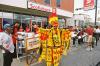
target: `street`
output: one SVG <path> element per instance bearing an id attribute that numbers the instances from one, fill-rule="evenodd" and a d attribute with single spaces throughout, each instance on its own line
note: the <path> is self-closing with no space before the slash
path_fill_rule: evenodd
<path id="1" fill-rule="evenodd" d="M 61 65 L 59 66 L 95 66 L 100 60 L 100 40 L 98 43 L 98 46 L 93 49 L 92 51 L 87 51 L 85 45 L 80 46 L 82 47 L 74 48 L 76 47 L 72 48 L 71 52 L 70 50 L 67 56 L 63 56 L 61 60 Z"/>
<path id="2" fill-rule="evenodd" d="M 58 66 L 95 66 L 100 60 L 100 40 L 98 43 L 98 47 L 97 45 L 92 51 L 87 51 L 86 48 L 86 44 L 84 44 L 81 46 L 75 47 L 71 47 L 68 54 L 66 55 L 68 56 L 63 55 L 61 61 L 60 60 L 60 65 Z M 13 66 L 26 66 L 25 61 L 20 62 L 19 60 L 15 59 L 14 58 L 12 65 Z M 31 65 L 34 66 L 46 66 L 45 62 L 41 63 L 40 64 L 38 63 Z M 0 66 L 2 65 L 2 55 L 0 52 L 0 63 L 1 65 Z"/>

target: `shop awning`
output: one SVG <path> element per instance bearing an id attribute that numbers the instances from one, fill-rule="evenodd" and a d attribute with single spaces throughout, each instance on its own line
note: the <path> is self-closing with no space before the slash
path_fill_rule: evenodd
<path id="1" fill-rule="evenodd" d="M 34 9 L 28 9 L 22 8 L 11 6 L 0 4 L 0 11 L 3 12 L 7 12 L 16 13 L 30 15 L 35 15 L 39 16 L 48 17 L 50 13 L 51 12 L 46 12 Z M 61 18 L 66 18 L 68 17 L 58 15 L 60 19 Z"/>

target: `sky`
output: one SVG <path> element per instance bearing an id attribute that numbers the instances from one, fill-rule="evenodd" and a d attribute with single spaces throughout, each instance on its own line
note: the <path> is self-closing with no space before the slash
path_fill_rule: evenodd
<path id="1" fill-rule="evenodd" d="M 95 9 L 87 11 L 81 10 L 76 11 L 75 9 L 78 8 L 82 8 L 83 6 L 84 0 L 74 0 L 74 14 L 81 14 L 79 13 L 84 14 L 86 14 L 90 16 L 90 18 L 92 18 L 93 23 L 95 19 Z M 98 0 L 98 8 L 100 8 L 100 4 L 99 6 L 100 3 L 100 0 Z"/>

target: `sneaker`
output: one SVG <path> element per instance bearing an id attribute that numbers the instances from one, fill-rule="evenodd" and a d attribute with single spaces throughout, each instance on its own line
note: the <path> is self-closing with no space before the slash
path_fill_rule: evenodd
<path id="1" fill-rule="evenodd" d="M 76 47 L 76 45 L 72 45 L 72 47 Z"/>
<path id="2" fill-rule="evenodd" d="M 90 51 L 94 49 L 92 48 L 91 46 Z"/>
<path id="3" fill-rule="evenodd" d="M 89 51 L 92 49 L 88 48 L 85 50 Z"/>

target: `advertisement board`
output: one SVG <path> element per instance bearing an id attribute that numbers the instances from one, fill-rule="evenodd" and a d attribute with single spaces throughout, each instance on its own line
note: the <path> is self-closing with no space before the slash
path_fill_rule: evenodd
<path id="1" fill-rule="evenodd" d="M 94 0 L 84 0 L 84 10 L 87 10 L 94 9 Z"/>
<path id="2" fill-rule="evenodd" d="M 32 50 L 30 49 L 38 48 L 40 45 L 38 40 L 35 41 L 35 40 L 31 38 L 32 39 L 27 39 L 27 50 Z"/>
<path id="3" fill-rule="evenodd" d="M 28 38 L 26 40 L 26 44 L 27 50 L 29 50 L 40 47 L 40 43 L 39 36 L 38 34 L 33 34 L 29 33 Z"/>

